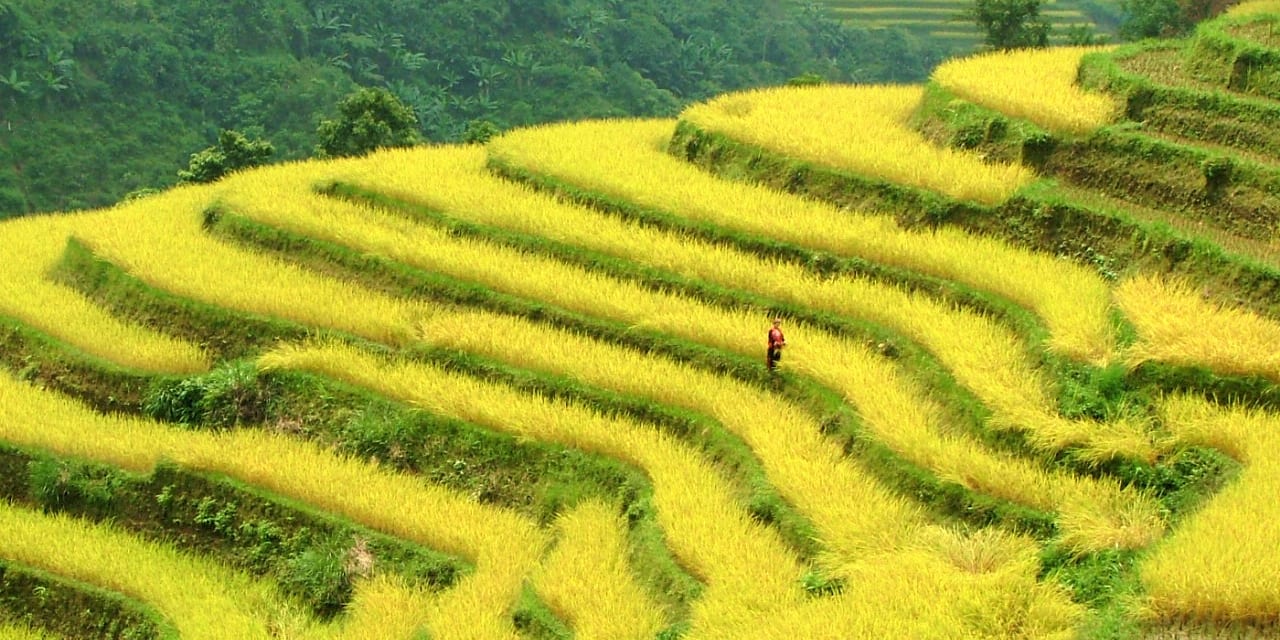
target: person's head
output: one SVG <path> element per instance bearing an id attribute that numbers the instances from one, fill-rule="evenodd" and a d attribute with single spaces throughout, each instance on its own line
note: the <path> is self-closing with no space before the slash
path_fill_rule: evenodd
<path id="1" fill-rule="evenodd" d="M 779 317 L 775 317 L 772 321 L 772 325 L 775 327 L 779 327 L 782 321 L 783 320 Z"/>

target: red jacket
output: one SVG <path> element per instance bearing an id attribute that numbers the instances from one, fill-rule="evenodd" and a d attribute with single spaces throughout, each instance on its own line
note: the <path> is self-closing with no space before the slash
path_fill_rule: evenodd
<path id="1" fill-rule="evenodd" d="M 774 327 L 769 330 L 768 335 L 768 347 L 771 349 L 781 347 L 785 342 L 784 336 L 780 328 Z"/>

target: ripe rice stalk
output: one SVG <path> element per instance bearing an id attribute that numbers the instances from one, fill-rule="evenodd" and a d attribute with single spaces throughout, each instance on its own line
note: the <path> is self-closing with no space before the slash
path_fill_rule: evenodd
<path id="1" fill-rule="evenodd" d="M 1048 472 L 1027 461 L 987 451 L 970 439 L 939 428 L 938 410 L 914 384 L 902 379 L 895 369 L 860 345 L 792 330 L 798 335 L 789 355 L 797 370 L 842 393 L 859 411 L 865 425 L 879 439 L 908 460 L 931 471 L 939 477 L 984 494 L 1060 514 L 1059 524 L 1064 544 L 1082 551 L 1112 548 L 1140 548 L 1158 539 L 1165 529 L 1158 505 L 1152 496 L 1121 486 L 1113 480 L 1084 478 L 1067 473 Z"/>
<path id="2" fill-rule="evenodd" d="M 57 263 L 65 248 L 69 236 L 78 225 L 99 224 L 111 218 L 109 211 L 77 214 L 21 217 L 0 223 L 0 242 L 5 248 L 4 268 L 0 272 L 0 314 L 10 317 L 88 354 L 127 367 L 151 372 L 181 374 L 208 370 L 209 358 L 196 346 L 161 334 L 153 330 L 124 322 L 109 314 L 78 292 L 50 280 L 47 274 Z"/>
<path id="3" fill-rule="evenodd" d="M 1280 343 L 1280 324 L 1243 308 L 1229 307 L 1209 300 L 1206 292 L 1196 292 L 1186 281 L 1147 274 L 1129 279 L 1120 284 L 1115 291 L 1116 304 L 1137 330 L 1139 340 L 1125 351 L 1126 360 L 1132 367 L 1148 361 L 1187 366 L 1202 366 L 1225 375 L 1258 375 L 1280 382 L 1280 354 L 1274 346 Z"/>
<path id="4" fill-rule="evenodd" d="M 923 96 L 923 87 L 911 85 L 884 85 L 872 86 L 826 85 L 810 87 L 773 87 L 725 94 L 687 108 L 680 117 L 702 129 L 787 156 L 900 184 L 936 191 L 957 199 L 991 204 L 1003 201 L 1034 178 L 1031 170 L 1015 163 L 985 162 L 973 153 L 937 146 L 909 126 L 908 120 Z"/>
<path id="5" fill-rule="evenodd" d="M 469 637 L 508 638 L 514 633 L 507 610 L 517 599 L 547 540 L 534 523 L 508 511 L 480 504 L 469 498 L 403 474 L 387 472 L 363 461 L 339 457 L 315 445 L 259 431 L 241 430 L 217 433 L 181 431 L 136 418 L 100 415 L 73 401 L 0 375 L 0 442 L 49 450 L 61 455 L 110 464 L 139 473 L 149 473 L 160 460 L 169 460 L 191 469 L 225 474 L 248 484 L 342 516 L 376 530 L 471 560 L 477 569 L 435 600 L 431 610 L 420 611 L 419 624 L 429 624 L 435 637 L 454 637 L 448 631 L 477 633 Z"/>
<path id="6" fill-rule="evenodd" d="M 61 515 L 46 515 L 0 502 L 0 558 L 15 561 L 64 577 L 116 592 L 151 605 L 183 638 L 231 640 L 280 637 L 274 630 L 299 638 L 320 637 L 321 629 L 296 605 L 281 597 L 270 585 L 206 560 L 182 554 L 170 547 L 139 539 L 105 526 Z"/>
<path id="7" fill-rule="evenodd" d="M 1075 637 L 1077 624 L 1083 617 L 1084 607 L 1071 602 L 1070 595 L 1056 583 L 1038 581 L 1038 549 L 1034 542 L 987 530 L 968 537 L 939 529 L 930 529 L 915 548 L 864 558 L 842 572 L 849 576 L 841 593 L 832 597 L 811 600 L 800 606 L 762 620 L 740 619 L 729 621 L 724 634 L 697 637 L 769 639 L 784 637 L 824 638 L 903 638 L 944 640 L 954 638 L 1038 638 L 1066 640 Z"/>
<path id="8" fill-rule="evenodd" d="M 760 461 L 767 478 L 780 494 L 813 522 L 827 553 L 839 560 L 824 563 L 831 567 L 837 562 L 901 546 L 923 519 L 918 510 L 885 491 L 870 474 L 846 460 L 838 444 L 822 436 L 820 424 L 800 407 L 745 384 L 674 361 L 513 318 L 484 312 L 439 310 L 423 325 L 421 336 L 425 343 L 476 353 L 526 368 L 570 376 L 583 382 L 668 405 L 679 406 L 708 415 L 744 441 Z"/>
<path id="9" fill-rule="evenodd" d="M 0 639 L 5 640 L 54 640 L 54 636 L 48 635 L 42 630 L 9 622 L 0 622 Z"/>
<path id="10" fill-rule="evenodd" d="M 1149 618 L 1164 622 L 1191 620 L 1214 623 L 1273 623 L 1280 618 L 1280 594 L 1274 587 L 1280 583 L 1280 561 L 1275 550 L 1280 547 L 1280 506 L 1274 498 L 1280 490 L 1280 416 L 1266 411 L 1238 406 L 1219 406 L 1196 396 L 1176 395 L 1163 399 L 1159 406 L 1165 425 L 1185 443 L 1219 449 L 1245 465 L 1240 477 L 1212 497 L 1203 507 L 1189 517 L 1140 562 L 1139 571 L 1146 596 L 1143 611 Z"/>
<path id="11" fill-rule="evenodd" d="M 939 621 L 939 633 L 950 633 L 973 626 L 976 611 L 990 609 L 1003 612 L 980 621 L 986 633 L 1003 624 L 1005 631 L 1027 625 L 1023 613 L 1047 611 L 1050 604 L 1067 611 L 1075 610 L 1060 589 L 1035 587 L 1036 562 L 1020 565 L 1021 571 L 1012 570 L 967 586 L 962 578 L 975 570 L 946 569 L 936 551 L 931 554 L 913 549 L 900 553 L 892 548 L 870 549 L 862 558 L 879 569 L 849 570 L 863 590 L 897 588 L 898 617 L 885 621 L 886 611 L 881 599 L 843 597 L 836 601 L 789 598 L 743 606 L 743 593 L 726 594 L 725 589 L 741 589 L 740 582 L 720 583 L 712 575 L 703 598 L 696 603 L 688 638 L 732 638 L 764 620 L 785 620 L 801 629 L 812 629 L 815 622 L 799 622 L 810 616 L 822 615 L 822 624 L 852 629 L 920 628 L 908 615 L 922 611 L 948 611 L 945 627 Z M 424 366 L 374 361 L 347 347 L 322 346 L 309 348 L 283 347 L 263 358 L 271 366 L 299 367 L 373 388 L 389 396 L 414 400 L 439 412 L 457 411 L 468 420 L 506 423 L 508 429 L 536 425 L 539 421 L 562 420 L 594 432 L 592 415 L 577 415 L 562 405 L 528 414 L 518 406 L 522 401 L 505 388 L 458 379 L 461 389 L 448 391 L 451 375 L 436 373 L 426 378 Z M 721 522 L 721 528 L 700 544 L 728 547 L 722 551 L 703 550 L 714 555 L 737 556 L 745 571 L 756 565 L 749 547 L 735 540 L 733 519 L 720 512 L 711 518 Z M 905 557 L 927 565 L 927 569 L 911 574 L 909 582 L 895 583 L 870 577 L 884 568 L 900 566 Z M 631 440 L 624 448 L 638 458 L 646 457 L 644 445 Z M 680 518 L 700 519 L 708 516 L 696 510 L 681 512 Z M 1019 604 L 1035 593 L 1038 610 Z M 697 492 L 698 477 L 690 475 L 684 483 Z M 679 549 L 678 532 L 668 531 L 668 539 Z M 663 475 L 649 467 L 657 486 Z M 585 448 L 589 435 L 578 435 Z M 588 573 L 587 580 L 596 580 L 600 574 Z M 506 335 L 508 345 L 520 336 Z M 974 606 L 970 600 L 981 601 L 982 607 Z M 619 437 L 616 424 L 611 435 Z M 940 575 L 949 578 L 939 584 Z M 597 593 L 606 587 L 594 586 Z M 969 594 L 956 600 L 956 594 Z M 922 594 L 922 587 L 932 590 Z"/>
<path id="12" fill-rule="evenodd" d="M 393 217 L 381 216 L 367 207 L 317 197 L 307 208 L 295 211 L 284 201 L 269 208 L 240 201 L 251 216 L 322 237 L 347 240 L 361 250 L 381 254 L 427 270 L 443 272 L 508 293 L 553 304 L 579 312 L 670 333 L 744 355 L 758 355 L 759 318 L 764 314 L 722 312 L 685 296 L 655 293 L 640 285 L 617 280 L 559 262 L 473 240 L 451 238 L 444 232 Z M 969 439 L 957 434 L 937 440 L 938 413 L 931 409 L 924 420 L 906 419 L 914 428 L 902 432 L 901 409 L 896 408 L 878 421 L 892 448 L 945 478 L 979 491 L 995 491 L 998 497 L 1052 511 L 1069 505 L 1078 510 L 1082 504 L 1120 505 L 1109 496 L 1115 488 L 1074 500 L 1081 488 L 1102 486 L 1096 482 L 1063 475 L 1064 486 L 1033 465 L 1007 456 L 993 456 Z M 813 330 L 807 344 L 819 353 L 860 354 L 856 359 L 864 366 L 877 370 L 849 400 L 866 416 L 862 403 L 878 403 L 883 396 L 866 390 L 878 388 L 871 380 L 897 380 L 889 364 L 872 364 L 880 359 L 861 346 Z M 900 391 L 900 401 L 933 406 L 920 390 Z M 1010 467 L 1031 481 L 1009 484 L 1005 475 Z M 1128 544 L 1135 543 L 1127 527 L 1114 535 Z M 941 447 L 950 455 L 924 455 L 929 447 Z M 1122 515 L 1101 516 L 1102 522 L 1122 522 Z M 827 365 L 831 371 L 849 367 L 848 362 Z M 904 433 L 916 434 L 917 440 L 904 439 Z M 1099 542 L 1108 546 L 1116 542 L 1110 539 Z M 1139 499 L 1136 508 L 1147 504 Z"/>
<path id="13" fill-rule="evenodd" d="M 365 292 L 353 284 L 340 283 L 211 239 L 200 233 L 196 213 L 157 208 L 129 225 L 94 230 L 89 244 L 137 269 L 139 276 L 167 290 L 252 312 L 290 318 L 308 325 L 337 328 L 376 340 L 397 343 L 411 340 L 412 328 L 429 313 L 423 306 Z M 759 315 L 743 312 L 732 315 L 682 296 L 654 293 L 640 285 L 616 280 L 550 260 L 531 258 L 481 242 L 451 239 L 441 232 L 417 226 L 384 225 L 349 228 L 348 234 L 377 234 L 393 258 L 433 269 L 446 269 L 454 276 L 518 295 L 589 314 L 666 332 L 718 348 L 753 357 L 759 354 Z M 940 439 L 936 410 L 926 410 L 927 419 L 918 419 L 918 406 L 933 406 L 920 390 L 897 388 L 885 395 L 878 392 L 884 381 L 900 385 L 896 375 L 871 375 L 846 397 L 870 420 L 895 450 L 941 476 L 1019 503 L 1046 508 L 1084 502 L 1107 510 L 1124 501 L 1109 500 L 1110 488 L 1092 495 L 1085 489 L 1098 483 L 1068 476 L 1058 485 L 1049 475 L 1013 458 L 993 456 L 965 438 L 953 435 Z M 864 348 L 812 331 L 806 348 L 823 357 L 851 358 L 876 371 L 890 367 Z M 289 197 L 276 193 L 273 210 L 289 211 L 299 201 L 326 209 L 304 208 L 292 213 L 300 221 L 332 211 L 361 208 L 295 191 Z M 168 227 L 164 242 L 138 242 L 138 235 L 150 225 Z M 879 416 L 872 407 L 891 395 L 906 403 Z M 815 356 L 805 374 L 836 370 L 850 363 L 826 364 Z M 1009 465 L 1036 481 L 1012 484 L 1002 477 Z M 938 447 L 957 453 L 952 457 L 928 453 Z M 1084 490 L 1082 501 L 1066 500 Z M 1122 518 L 1106 516 L 1103 521 L 1119 523 Z M 1131 539 L 1130 533 L 1116 533 L 1117 538 Z"/>
<path id="14" fill-rule="evenodd" d="M 1280 14 L 1280 3 L 1275 0 L 1248 0 L 1234 5 L 1226 9 L 1223 15 L 1229 18 L 1240 18 L 1256 16 L 1268 14 Z"/>
<path id="15" fill-rule="evenodd" d="M 210 237 L 200 229 L 204 210 L 214 202 L 206 198 L 182 197 L 188 192 L 178 191 L 143 199 L 94 224 L 78 226 L 74 233 L 96 252 L 152 286 L 181 296 L 243 312 L 285 319 L 306 325 L 332 328 L 391 345 L 402 344 L 410 338 L 420 312 L 419 307 L 384 295 L 373 294 L 355 284 L 329 278 L 319 278 L 303 268 Z M 293 194 L 276 194 L 279 199 L 289 199 Z"/>
<path id="16" fill-rule="evenodd" d="M 495 178 L 484 168 L 485 152 L 473 145 L 383 152 L 352 168 L 345 176 L 366 188 L 415 202 L 462 220 L 502 228 L 587 248 L 687 277 L 888 326 L 921 344 L 936 357 L 995 414 L 990 427 L 1026 431 L 1032 444 L 1046 450 L 1059 450 L 1069 445 L 1082 445 L 1082 453 L 1103 461 L 1118 456 L 1154 461 L 1159 452 L 1144 423 L 1124 419 L 1105 424 L 1060 418 L 1050 383 L 1031 365 L 1019 338 L 990 318 L 864 278 L 846 276 L 820 277 L 793 263 L 764 259 L 737 249 L 646 226 L 570 204 L 520 185 Z M 296 215 L 284 220 L 272 215 L 271 224 L 284 224 L 305 233 L 354 243 L 350 228 L 374 224 L 364 216 L 324 220 L 328 228 L 320 228 L 318 216 L 301 223 Z M 261 205 L 244 201 L 242 211 L 261 209 Z"/>
<path id="17" fill-rule="evenodd" d="M 1114 336 L 1108 320 L 1110 289 L 1097 274 L 1079 265 L 945 227 L 929 232 L 903 231 L 891 218 L 841 210 L 827 204 L 761 187 L 717 179 L 663 152 L 674 130 L 672 121 L 646 121 L 597 121 L 542 126 L 512 131 L 489 143 L 489 151 L 497 161 L 565 182 L 576 187 L 702 223 L 708 223 L 844 257 L 855 257 L 908 269 L 996 293 L 1036 313 L 1050 332 L 1049 349 L 1092 364 L 1106 364 L 1114 354 Z"/>
<path id="18" fill-rule="evenodd" d="M 568 622 L 579 640 L 651 640 L 663 629 L 665 616 L 628 567 L 627 525 L 616 507 L 597 502 L 586 502 L 559 516 L 556 521 L 560 539 L 532 578 L 534 587 L 551 609 Z"/>
<path id="19" fill-rule="evenodd" d="M 1114 47 L 1076 46 L 989 52 L 944 62 L 934 70 L 931 79 L 962 99 L 993 109 L 1007 115 L 1028 120 L 1052 131 L 1084 135 L 1111 122 L 1120 114 L 1121 106 L 1117 99 L 1104 93 L 1084 90 L 1076 82 L 1080 59 L 1090 53 L 1109 50 Z"/>
<path id="20" fill-rule="evenodd" d="M 404 362 L 383 362 L 350 347 L 330 344 L 311 346 L 283 345 L 259 359 L 263 367 L 308 371 L 367 388 L 394 399 L 422 407 L 436 414 L 457 418 L 527 438 L 558 443 L 612 458 L 642 469 L 652 481 L 658 519 L 673 554 L 708 586 L 695 610 L 707 604 L 754 611 L 797 601 L 801 596 L 799 581 L 805 571 L 774 531 L 758 524 L 738 505 L 728 484 L 702 455 L 658 430 L 622 417 L 610 418 L 578 405 L 527 395 L 503 385 L 485 382 L 419 364 Z"/>

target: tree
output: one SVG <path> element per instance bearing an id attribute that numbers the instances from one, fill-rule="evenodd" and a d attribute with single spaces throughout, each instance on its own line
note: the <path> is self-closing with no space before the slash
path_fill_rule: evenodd
<path id="1" fill-rule="evenodd" d="M 1050 27 L 1039 15 L 1041 0 L 975 0 L 973 5 L 960 14 L 961 19 L 974 22 L 984 34 L 984 44 L 993 49 L 1004 50 L 1047 46 Z"/>
<path id="2" fill-rule="evenodd" d="M 1138 40 L 1143 38 L 1172 37 L 1186 33 L 1192 26 L 1192 21 L 1183 10 L 1183 5 L 1177 0 L 1121 0 L 1120 4 L 1124 17 L 1119 29 L 1120 36 L 1127 40 Z"/>
<path id="3" fill-rule="evenodd" d="M 208 183 L 213 182 L 234 171 L 265 164 L 275 151 L 274 147 L 270 142 L 263 140 L 249 140 L 242 133 L 232 130 L 223 130 L 219 135 L 218 146 L 209 147 L 192 155 L 188 169 L 178 171 L 179 184 L 192 183 Z"/>
<path id="4" fill-rule="evenodd" d="M 350 95 L 339 104 L 339 119 L 322 121 L 317 131 L 320 141 L 316 149 L 317 155 L 321 157 L 344 157 L 365 155 L 379 148 L 412 146 L 420 141 L 419 125 L 413 110 L 388 91 L 380 88 L 364 88 Z"/>
<path id="5" fill-rule="evenodd" d="M 462 141 L 468 144 L 484 144 L 500 133 L 498 127 L 490 121 L 482 119 L 476 119 L 468 122 L 463 134 Z"/>

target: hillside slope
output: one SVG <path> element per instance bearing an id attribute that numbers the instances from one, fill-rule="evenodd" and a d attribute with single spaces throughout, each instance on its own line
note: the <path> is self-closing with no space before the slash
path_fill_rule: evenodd
<path id="1" fill-rule="evenodd" d="M 685 104 L 727 90 L 780 82 L 803 73 L 816 73 L 834 81 L 919 81 L 937 60 L 891 34 L 849 29 L 790 3 L 698 1 L 679 3 L 539 0 L 535 2 L 443 2 L 421 3 L 279 0 L 255 3 L 90 1 L 67 4 L 28 0 L 0 1 L 0 215 L 104 206 L 139 188 L 172 186 L 191 154 L 215 143 L 219 129 L 234 129 L 271 140 L 284 160 L 311 156 L 319 119 L 332 116 L 337 102 L 357 86 L 386 87 L 416 111 L 426 140 L 459 140 L 469 120 L 487 119 L 501 128 L 583 117 L 674 114 Z"/>
<path id="2" fill-rule="evenodd" d="M 0 591 L 0 629 L 74 637 L 220 637 L 220 618 L 237 638 L 784 638 L 788 637 L 1055 638 L 1270 637 L 1280 621 L 1280 519 L 1275 502 L 1280 368 L 1272 347 L 1280 337 L 1279 271 L 1265 217 L 1280 156 L 1253 132 L 1269 128 L 1280 58 L 1265 35 L 1280 19 L 1265 3 L 1206 24 L 1188 41 L 992 54 L 946 63 L 926 86 L 830 85 L 731 92 L 689 107 L 675 119 L 580 120 L 512 130 L 482 146 L 439 145 L 264 167 L 99 210 L 0 222 L 7 259 L 0 277 Z M 787 340 L 777 370 L 765 367 L 765 330 L 779 317 Z"/>
<path id="3" fill-rule="evenodd" d="M 886 2 L 879 0 L 824 0 L 823 4 L 831 9 L 832 15 L 852 26 L 879 28 L 901 28 L 927 43 L 956 54 L 972 53 L 982 44 L 983 35 L 971 21 L 964 20 L 961 15 L 972 3 L 953 0 L 914 0 L 906 2 Z M 1120 6 L 1116 3 L 1081 0 L 1052 0 L 1041 3 L 1039 15 L 1050 27 L 1051 45 L 1068 44 L 1072 33 L 1079 32 L 1107 41 L 1115 41 L 1121 15 Z"/>

